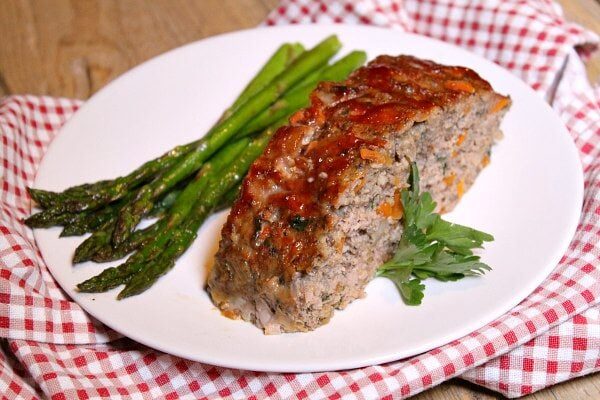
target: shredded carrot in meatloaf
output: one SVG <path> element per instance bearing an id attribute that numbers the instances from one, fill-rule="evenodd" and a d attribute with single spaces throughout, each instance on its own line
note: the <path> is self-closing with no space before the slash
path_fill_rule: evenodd
<path id="1" fill-rule="evenodd" d="M 236 319 L 240 319 L 240 317 L 238 314 L 231 310 L 221 310 L 221 314 L 226 318 L 235 320 Z"/>
<path id="2" fill-rule="evenodd" d="M 457 176 L 453 173 L 451 173 L 451 174 L 443 178 L 444 183 L 448 186 L 451 186 L 453 183 L 456 177 Z"/>
<path id="3" fill-rule="evenodd" d="M 361 148 L 360 151 L 360 157 L 363 159 L 367 160 L 386 165 L 391 163 L 391 160 L 386 155 L 381 153 L 377 151 L 366 148 Z"/>
<path id="4" fill-rule="evenodd" d="M 463 195 L 465 191 L 465 187 L 464 182 L 461 178 L 457 184 L 457 194 L 460 199 Z"/>
<path id="5" fill-rule="evenodd" d="M 509 98 L 505 97 L 501 97 L 497 102 L 492 108 L 491 111 L 493 113 L 497 112 L 505 108 L 509 103 Z"/>
<path id="6" fill-rule="evenodd" d="M 394 194 L 394 200 L 392 204 L 387 201 L 382 202 L 377 209 L 377 213 L 385 217 L 390 217 L 398 220 L 402 218 L 403 214 L 403 208 L 401 200 L 401 194 L 400 190 L 396 190 Z"/>
<path id="7" fill-rule="evenodd" d="M 475 92 L 475 88 L 468 82 L 460 80 L 449 80 L 451 81 L 446 81 L 444 84 L 445 87 L 452 90 L 465 92 L 469 93 L 473 93 Z"/>
<path id="8" fill-rule="evenodd" d="M 484 155 L 484 156 L 481 162 L 482 166 L 485 167 L 488 165 L 489 165 L 490 161 L 490 157 L 488 155 Z"/>
<path id="9" fill-rule="evenodd" d="M 456 143 L 457 146 L 460 146 L 464 141 L 466 137 L 467 133 L 465 131 L 458 136 Z"/>

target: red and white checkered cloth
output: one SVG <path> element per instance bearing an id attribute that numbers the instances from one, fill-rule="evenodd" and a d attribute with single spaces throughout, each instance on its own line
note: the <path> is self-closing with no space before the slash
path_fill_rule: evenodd
<path id="1" fill-rule="evenodd" d="M 312 374 L 277 374 L 230 370 L 184 360 L 145 347 L 119 335 L 91 318 L 56 286 L 35 245 L 32 234 L 21 222 L 31 206 L 24 187 L 31 183 L 44 152 L 62 124 L 76 111 L 79 103 L 73 100 L 14 95 L 0 100 L 0 338 L 0 396 L 7 399 L 48 397 L 54 399 L 91 398 L 293 398 L 400 398 L 416 394 L 456 375 L 514 398 L 600 368 L 600 89 L 590 87 L 579 56 L 586 56 L 598 44 L 597 36 L 563 20 L 560 8 L 550 1 L 518 0 L 471 1 L 425 0 L 421 1 L 369 0 L 349 2 L 286 0 L 267 18 L 267 24 L 335 22 L 374 24 L 423 34 L 460 45 L 508 68 L 549 99 L 569 129 L 581 155 L 585 173 L 585 198 L 583 214 L 571 246 L 555 270 L 537 290 L 510 312 L 470 335 L 411 359 L 350 371 Z"/>

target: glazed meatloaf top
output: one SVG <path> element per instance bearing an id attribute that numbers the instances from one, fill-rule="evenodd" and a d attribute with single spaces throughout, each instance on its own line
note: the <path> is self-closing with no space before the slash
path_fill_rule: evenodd
<path id="1" fill-rule="evenodd" d="M 434 110 L 450 105 L 466 96 L 479 92 L 492 92 L 491 86 L 473 71 L 462 67 L 446 66 L 408 56 L 381 56 L 356 71 L 346 81 L 339 83 L 323 82 L 311 95 L 309 107 L 301 110 L 291 117 L 290 124 L 278 130 L 264 152 L 252 165 L 242 187 L 240 196 L 234 205 L 222 235 L 230 242 L 224 249 L 223 242 L 218 258 L 227 263 L 228 252 L 235 251 L 258 277 L 277 276 L 289 283 L 296 272 L 308 272 L 318 249 L 316 241 L 319 230 L 331 229 L 329 215 L 338 207 L 340 196 L 346 186 L 356 178 L 351 167 L 366 160 L 389 164 L 383 152 L 377 151 L 385 145 L 390 132 L 402 133 L 418 122 L 425 121 Z M 497 108 L 502 108 L 509 99 L 499 96 Z"/>

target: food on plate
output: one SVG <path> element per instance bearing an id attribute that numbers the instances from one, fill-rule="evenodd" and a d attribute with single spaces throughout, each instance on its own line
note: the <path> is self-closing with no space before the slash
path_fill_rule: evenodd
<path id="1" fill-rule="evenodd" d="M 471 270 L 456 273 L 466 275 L 486 270 L 472 258 L 471 249 L 492 238 L 483 233 L 445 222 L 433 213 L 432 196 L 437 212 L 450 211 L 473 183 L 479 172 L 489 163 L 491 146 L 501 137 L 500 123 L 510 104 L 510 99 L 495 92 L 489 84 L 468 68 L 441 65 L 409 56 L 379 56 L 365 67 L 359 68 L 343 83 L 322 82 L 310 96 L 310 105 L 291 116 L 289 124 L 278 129 L 261 156 L 252 164 L 222 232 L 220 247 L 209 277 L 208 288 L 214 302 L 226 316 L 240 317 L 255 324 L 269 334 L 312 330 L 328 321 L 335 309 L 340 309 L 363 295 L 365 287 L 382 265 L 379 274 L 394 279 L 391 259 L 401 265 L 406 255 L 395 253 L 396 249 L 413 249 L 418 242 L 439 265 L 450 265 L 447 257 L 455 257 L 453 266 L 466 262 L 473 263 Z M 435 275 L 435 269 L 426 270 L 410 269 L 407 274 L 423 278 Z M 404 289 L 418 291 L 419 279 L 409 280 L 403 276 Z M 446 232 L 463 235 L 468 244 L 453 242 Z M 435 277 L 450 280 L 457 277 L 450 273 Z M 411 205 L 409 225 L 404 221 L 408 216 L 406 207 Z M 404 234 L 408 239 L 402 242 L 404 227 L 413 231 Z M 422 190 L 432 197 L 420 196 L 419 183 Z M 419 239 L 428 240 L 431 247 L 427 247 Z M 423 212 L 413 210 L 422 206 Z"/>

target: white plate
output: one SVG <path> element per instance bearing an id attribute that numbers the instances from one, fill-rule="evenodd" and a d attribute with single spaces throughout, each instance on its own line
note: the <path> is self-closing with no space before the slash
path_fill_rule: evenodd
<path id="1" fill-rule="evenodd" d="M 396 360 L 432 349 L 469 333 L 506 312 L 532 292 L 557 264 L 576 228 L 582 203 L 583 179 L 577 152 L 563 124 L 541 97 L 514 76 L 494 64 L 461 49 L 431 39 L 378 28 L 339 26 L 296 26 L 250 30 L 218 36 L 179 48 L 145 63 L 120 77 L 93 97 L 70 119 L 49 149 L 38 172 L 35 187 L 56 190 L 76 184 L 124 174 L 170 148 L 202 136 L 276 47 L 284 41 L 300 41 L 309 47 L 333 32 L 338 34 L 344 45 L 343 53 L 353 49 L 366 49 L 370 59 L 381 54 L 410 54 L 449 64 L 458 64 L 473 68 L 500 92 L 509 94 L 515 103 L 503 123 L 505 137 L 494 150 L 491 163 L 449 218 L 494 234 L 496 240 L 487 246 L 482 258 L 495 269 L 482 278 L 465 279 L 454 283 L 428 282 L 424 302 L 420 307 L 405 306 L 390 280 L 376 279 L 368 285 L 366 298 L 353 302 L 345 311 L 337 312 L 330 323 L 310 333 L 267 336 L 249 323 L 227 319 L 216 310 L 204 289 L 205 266 L 210 263 L 218 244 L 219 230 L 227 214 L 221 213 L 206 222 L 192 248 L 179 260 L 175 268 L 144 294 L 116 302 L 116 291 L 103 294 L 81 294 L 73 291 L 75 284 L 103 270 L 109 265 L 89 263 L 73 267 L 70 262 L 73 251 L 82 238 L 58 239 L 59 229 L 35 230 L 36 240 L 53 275 L 68 294 L 88 312 L 112 328 L 144 344 L 175 355 L 220 366 L 252 370 L 297 372 L 346 369 Z"/>

